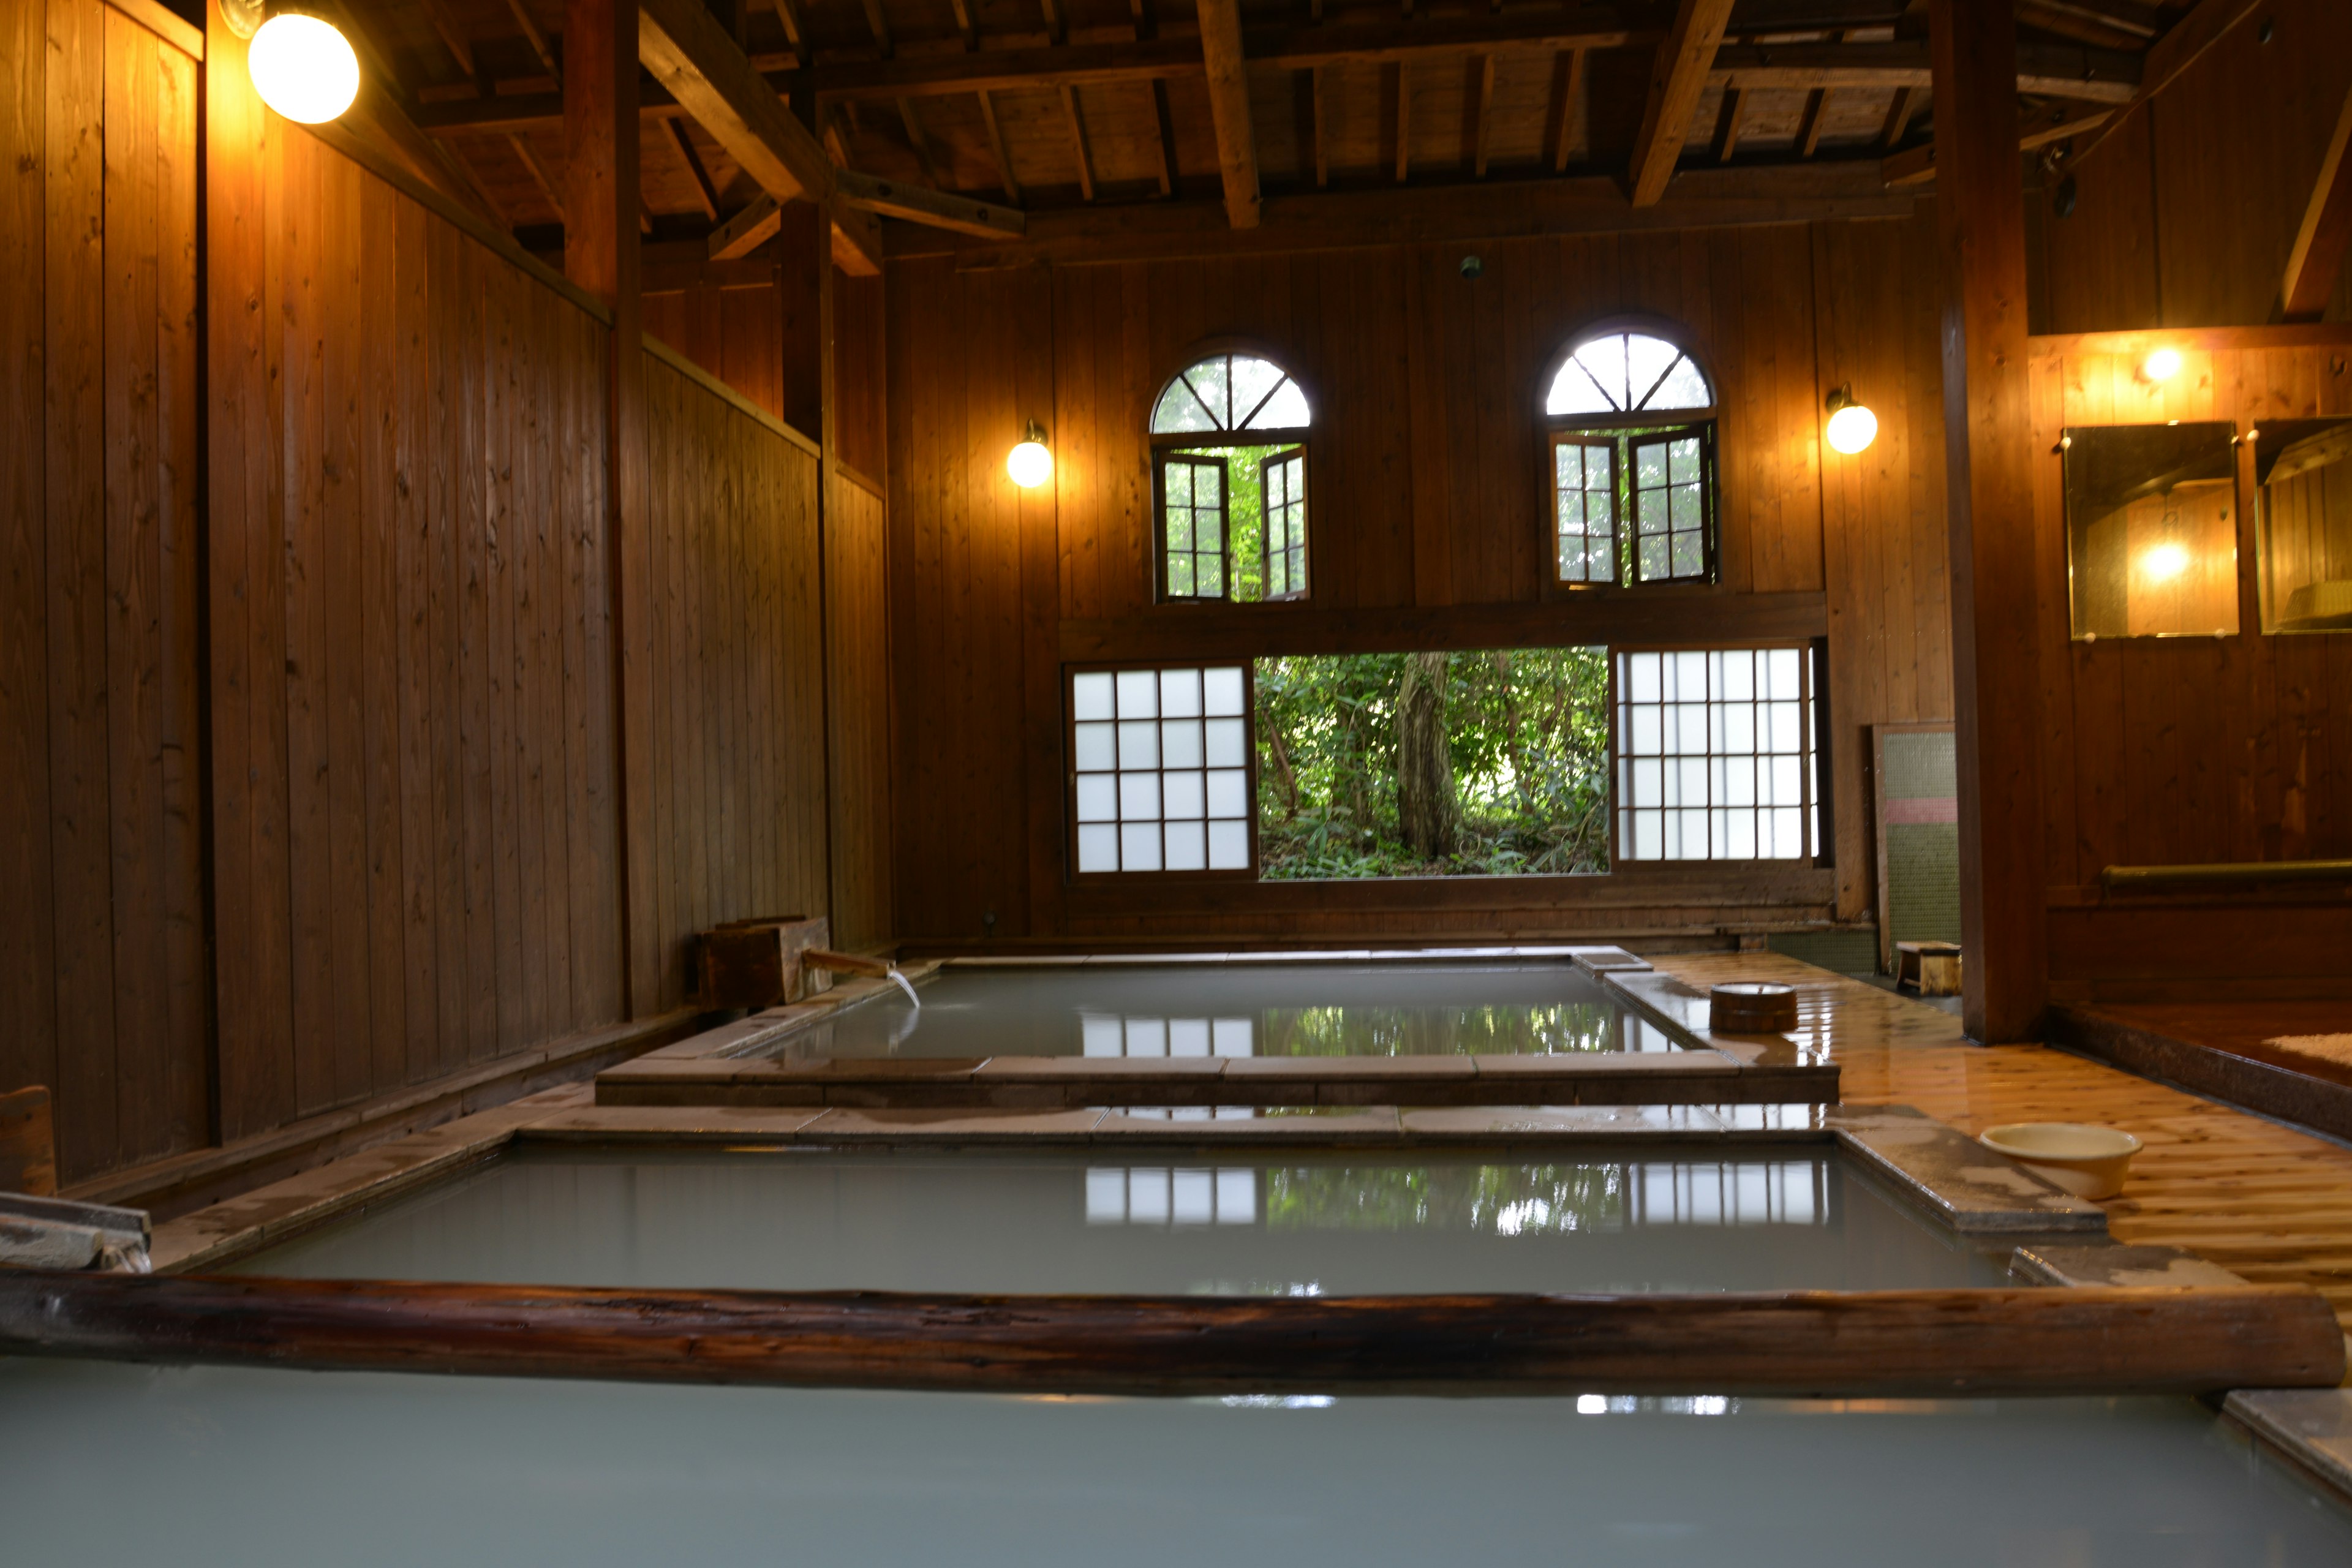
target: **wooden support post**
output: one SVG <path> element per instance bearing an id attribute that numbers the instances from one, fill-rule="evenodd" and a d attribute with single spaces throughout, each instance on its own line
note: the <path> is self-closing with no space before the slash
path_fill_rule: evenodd
<path id="1" fill-rule="evenodd" d="M 2316 321 L 2326 308 L 2352 237 L 2352 91 L 2347 93 L 2287 264 L 2281 296 L 2283 318 L 2289 321 Z"/>
<path id="2" fill-rule="evenodd" d="M 613 318 L 607 380 L 604 544 L 614 667 L 618 815 L 621 952 L 609 957 L 622 966 L 624 1015 L 639 1017 L 659 1005 L 659 967 L 651 858 L 653 666 L 649 638 L 650 494 L 642 339 L 637 11 L 627 0 L 567 0 L 563 62 L 566 161 L 565 270 L 568 277 L 611 307 Z"/>
<path id="3" fill-rule="evenodd" d="M 2017 139 L 2015 24 L 2010 0 L 1933 0 L 1931 21 L 1938 220 L 1946 254 L 1942 330 L 1958 797 L 1965 1029 L 1987 1045 L 2039 1039 L 2046 986 L 2039 601 L 2027 360 L 2027 261 Z"/>
<path id="4" fill-rule="evenodd" d="M 1672 176 L 1730 16 L 1734 0 L 1681 0 L 1675 21 L 1655 55 L 1647 105 L 1632 161 L 1630 181 L 1633 205 L 1654 206 L 1662 197 Z"/>
<path id="5" fill-rule="evenodd" d="M 1255 228 L 1259 223 L 1260 201 L 1259 180 L 1237 0 L 1198 0 L 1201 44 L 1229 223 L 1235 229 Z"/>

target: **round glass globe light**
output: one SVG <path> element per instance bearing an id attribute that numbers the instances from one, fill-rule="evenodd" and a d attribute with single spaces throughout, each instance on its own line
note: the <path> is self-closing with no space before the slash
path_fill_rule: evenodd
<path id="1" fill-rule="evenodd" d="M 1045 483 L 1052 474 L 1053 461 L 1049 449 L 1043 444 L 1035 441 L 1024 441 L 1012 449 L 1007 461 L 1007 470 L 1015 484 L 1024 489 L 1034 489 Z"/>
<path id="2" fill-rule="evenodd" d="M 319 123 L 335 119 L 351 106 L 359 87 L 359 68 L 353 49 L 339 29 L 319 17 L 287 12 L 268 18 L 252 37 L 248 47 L 248 69 L 257 93 L 268 107 L 286 119 L 303 123 Z"/>
<path id="3" fill-rule="evenodd" d="M 1874 413 L 1865 405 L 1851 404 L 1832 411 L 1827 423 L 1825 438 L 1837 452 L 1848 455 L 1858 454 L 1872 445 L 1877 433 L 1878 423 Z"/>
<path id="4" fill-rule="evenodd" d="M 2156 349 L 2148 354 L 2143 363 L 2143 371 L 2147 380 L 2160 383 L 2170 379 L 2179 373 L 2182 365 L 2181 354 L 2176 350 L 2168 347 Z"/>

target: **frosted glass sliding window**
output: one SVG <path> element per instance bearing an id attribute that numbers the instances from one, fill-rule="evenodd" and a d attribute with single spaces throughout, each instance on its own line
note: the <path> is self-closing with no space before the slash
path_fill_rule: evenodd
<path id="1" fill-rule="evenodd" d="M 1813 767 L 1813 717 L 1808 650 L 1790 648 L 1631 652 L 1618 653 L 1616 712 L 1618 858 L 1622 860 L 1794 860 L 1812 858 L 1819 850 Z"/>
<path id="2" fill-rule="evenodd" d="M 1076 869 L 1080 874 L 1156 872 L 1249 871 L 1255 867 L 1251 812 L 1248 669 L 1238 664 L 1076 672 L 1070 685 L 1072 763 Z"/>

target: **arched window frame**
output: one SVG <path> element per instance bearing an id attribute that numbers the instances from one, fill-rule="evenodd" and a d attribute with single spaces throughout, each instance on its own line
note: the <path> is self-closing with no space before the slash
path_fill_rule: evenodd
<path id="1" fill-rule="evenodd" d="M 1154 389 L 1144 416 L 1152 460 L 1152 565 L 1154 599 L 1171 604 L 1299 603 L 1308 598 L 1312 582 L 1310 447 L 1316 395 L 1284 358 L 1256 342 L 1218 341 L 1196 346 Z M 1237 424 L 1213 430 L 1161 431 L 1151 429 L 1161 403 L 1177 383 L 1208 363 L 1238 358 L 1260 360 L 1284 377 Z M 1255 578 L 1260 594 L 1250 600 L 1232 597 L 1239 574 L 1233 557 L 1229 509 L 1235 479 L 1232 460 L 1221 455 L 1239 447 L 1270 449 L 1246 478 L 1261 497 L 1284 496 L 1282 501 L 1262 501 Z M 1184 539 L 1171 514 L 1171 501 L 1186 501 L 1202 480 L 1204 469 L 1218 475 L 1218 545 L 1217 592 L 1201 592 L 1205 551 L 1173 548 Z M 1294 388 L 1307 408 L 1308 424 L 1249 427 L 1246 422 L 1286 387 Z M 1277 508 L 1286 523 L 1278 537 L 1267 525 Z M 1189 507 L 1187 523 L 1197 528 L 1200 510 Z"/>
<path id="2" fill-rule="evenodd" d="M 1572 592 L 1625 586 L 1712 584 L 1718 577 L 1720 514 L 1717 427 L 1721 392 L 1717 377 L 1677 325 L 1654 318 L 1620 316 L 1590 322 L 1572 334 L 1545 366 L 1534 395 L 1545 426 L 1542 514 L 1555 587 Z M 1602 338 L 1630 334 L 1651 338 L 1679 351 L 1648 390 L 1654 395 L 1684 360 L 1701 376 L 1711 400 L 1703 406 L 1665 409 L 1636 405 L 1630 410 L 1553 415 L 1548 412 L 1551 390 L 1580 350 Z M 1657 494 L 1669 517 L 1659 554 L 1646 550 L 1642 524 L 1645 490 Z M 1596 496 L 1606 497 L 1607 545 L 1598 550 L 1589 521 Z M 1685 493 L 1696 503 L 1696 528 L 1676 527 L 1671 513 Z M 1659 485 L 1642 486 L 1643 458 L 1657 454 Z"/>

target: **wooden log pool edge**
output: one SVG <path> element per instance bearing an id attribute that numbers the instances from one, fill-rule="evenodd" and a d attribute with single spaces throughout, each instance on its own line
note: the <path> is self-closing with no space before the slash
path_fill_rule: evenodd
<path id="1" fill-rule="evenodd" d="M 1851 1396 L 2211 1393 L 2239 1388 L 2333 1387 L 2346 1377 L 2346 1342 L 2325 1299 L 2308 1287 L 1995 1289 L 1763 1294 L 1373 1296 L 1311 1299 L 1168 1296 L 1027 1296 L 603 1289 L 387 1281 L 0 1272 L 0 1353 L 295 1369 L 997 1393 L 1181 1395 L 1304 1392 L 1517 1394 L 1601 1393 Z"/>

